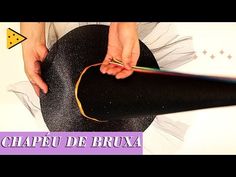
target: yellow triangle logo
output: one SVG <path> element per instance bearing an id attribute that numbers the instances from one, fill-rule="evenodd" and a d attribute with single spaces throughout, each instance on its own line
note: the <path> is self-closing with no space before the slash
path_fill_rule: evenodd
<path id="1" fill-rule="evenodd" d="M 18 33 L 10 28 L 8 28 L 7 31 L 7 48 L 10 49 L 20 43 L 27 39 L 26 37 Z"/>

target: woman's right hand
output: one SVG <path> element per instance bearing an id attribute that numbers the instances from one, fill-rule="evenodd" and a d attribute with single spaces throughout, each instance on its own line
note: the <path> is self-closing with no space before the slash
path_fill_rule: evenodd
<path id="1" fill-rule="evenodd" d="M 25 72 L 37 95 L 39 96 L 40 92 L 40 88 L 45 94 L 48 92 L 48 87 L 46 83 L 42 80 L 41 75 L 41 64 L 44 60 L 48 54 L 48 50 L 46 46 L 45 31 L 45 23 L 21 23 L 21 34 L 28 38 L 27 39 L 27 40 L 22 43 L 24 66 Z"/>

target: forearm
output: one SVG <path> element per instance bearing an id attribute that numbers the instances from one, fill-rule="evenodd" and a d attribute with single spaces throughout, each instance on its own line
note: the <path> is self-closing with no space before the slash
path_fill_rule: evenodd
<path id="1" fill-rule="evenodd" d="M 115 27 L 113 28 L 119 29 L 117 28 L 121 28 L 125 30 L 129 30 L 132 29 L 136 31 L 138 27 L 138 23 L 134 22 L 112 22 L 111 24 Z M 129 35 L 128 33 L 127 35 Z"/>
<path id="2" fill-rule="evenodd" d="M 137 24 L 139 23 L 135 22 L 112 22 L 112 24 L 120 25 L 128 27 L 137 27 Z"/>
<path id="3" fill-rule="evenodd" d="M 22 45 L 29 43 L 31 43 L 46 44 L 45 31 L 45 23 L 43 22 L 23 22 L 21 23 L 20 24 L 20 28 L 21 34 L 27 37 L 27 41 Z"/>
<path id="4" fill-rule="evenodd" d="M 37 23 L 21 23 L 20 26 L 21 34 L 22 34 L 27 37 L 27 40 L 23 43 L 22 44 L 23 53 L 24 67 L 26 74 L 36 93 L 39 97 L 40 92 L 40 88 L 45 93 L 47 93 L 48 89 L 48 88 L 46 84 L 42 79 L 40 75 L 41 71 L 41 63 L 45 58 L 48 52 L 47 47 L 46 49 L 45 28 L 45 23 L 39 23 L 35 22 Z"/>

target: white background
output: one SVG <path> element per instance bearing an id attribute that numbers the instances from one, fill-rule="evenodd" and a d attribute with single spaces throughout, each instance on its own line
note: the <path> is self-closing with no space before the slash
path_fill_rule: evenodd
<path id="1" fill-rule="evenodd" d="M 235 76 L 236 78 L 236 52 L 235 48 L 236 44 L 236 23 L 177 23 L 178 30 L 181 34 L 193 36 L 194 48 L 197 53 L 197 59 L 177 69 L 177 71 L 192 73 L 216 75 Z M 175 153 L 198 153 L 202 154 L 207 153 L 217 153 L 219 154 L 232 153 L 236 154 L 236 108 L 235 106 L 229 107 L 209 109 L 198 111 L 192 111 L 184 113 L 175 113 L 176 119 L 194 120 L 191 126 L 186 134 L 184 144 L 179 148 L 172 152 Z M 19 23 L 0 23 L 0 131 L 40 131 L 40 129 L 30 113 L 23 105 L 14 94 L 6 91 L 9 84 L 12 84 L 19 81 L 23 81 L 27 79 L 24 73 L 21 45 L 17 45 L 10 50 L 6 48 L 6 29 L 11 28 L 18 32 L 19 32 Z M 157 140 L 158 137 L 154 136 L 144 136 L 144 143 L 148 143 L 152 142 L 154 148 L 155 146 L 156 150 L 151 153 L 161 154 L 167 152 L 164 147 Z M 216 57 L 213 59 L 209 58 L 212 54 Z M 233 57 L 230 59 L 226 58 L 229 54 Z M 208 51 L 204 56 L 203 50 Z M 224 54 L 219 54 L 222 49 Z"/>

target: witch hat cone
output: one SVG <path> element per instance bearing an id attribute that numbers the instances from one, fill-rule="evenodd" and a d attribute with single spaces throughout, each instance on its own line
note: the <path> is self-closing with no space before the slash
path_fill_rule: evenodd
<path id="1" fill-rule="evenodd" d="M 99 65 L 88 68 L 78 82 L 76 91 L 77 99 L 80 104 L 79 107 L 87 118 L 97 121 L 102 121 L 120 119 L 127 119 L 138 116 L 156 115 L 201 109 L 225 106 L 236 105 L 236 80 L 231 78 L 215 77 L 187 74 L 156 70 L 151 70 L 147 68 L 136 70 L 139 72 L 135 72 L 130 77 L 122 80 L 116 80 L 115 77 L 99 75 Z M 98 83 L 102 86 L 95 89 L 97 90 L 93 92 L 93 84 Z M 105 89 L 105 94 L 101 91 Z"/>

